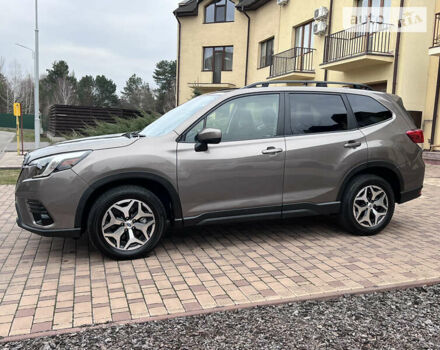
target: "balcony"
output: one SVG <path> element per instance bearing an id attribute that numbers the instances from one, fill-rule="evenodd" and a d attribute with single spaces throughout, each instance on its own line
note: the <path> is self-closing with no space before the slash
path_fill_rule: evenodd
<path id="1" fill-rule="evenodd" d="M 330 35 L 325 38 L 325 46 L 324 61 L 321 67 L 325 69 L 340 71 L 347 71 L 374 65 L 383 64 L 389 64 L 393 62 L 394 56 L 391 47 L 391 34 L 392 24 L 373 22 L 367 22 Z"/>
<path id="2" fill-rule="evenodd" d="M 270 78 L 275 78 L 299 80 L 304 79 L 313 79 L 315 74 L 313 63 L 314 54 L 316 50 L 311 48 L 299 47 L 294 47 L 294 48 L 284 51 L 273 56 L 272 60 L 272 64 L 270 68 Z"/>
<path id="3" fill-rule="evenodd" d="M 440 56 L 440 13 L 435 14 L 434 30 L 433 37 L 433 42 L 432 46 L 429 50 L 429 55 L 434 56 Z"/>

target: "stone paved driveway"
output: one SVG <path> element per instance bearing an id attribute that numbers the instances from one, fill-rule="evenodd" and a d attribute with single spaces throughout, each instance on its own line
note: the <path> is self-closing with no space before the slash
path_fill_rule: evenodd
<path id="1" fill-rule="evenodd" d="M 143 320 L 199 312 L 224 307 L 237 307 L 361 291 L 403 285 L 440 281 L 440 166 L 429 166 L 423 198 L 397 207 L 394 219 L 384 232 L 374 237 L 355 237 L 342 232 L 330 218 L 313 218 L 286 221 L 196 228 L 170 234 L 149 258 L 134 261 L 116 262 L 102 257 L 100 253 L 89 247 L 86 239 L 70 240 L 43 238 L 20 229 L 15 225 L 14 186 L 0 186 L 0 336 L 9 336 L 63 329 L 111 321 L 118 322 L 136 319 Z"/>

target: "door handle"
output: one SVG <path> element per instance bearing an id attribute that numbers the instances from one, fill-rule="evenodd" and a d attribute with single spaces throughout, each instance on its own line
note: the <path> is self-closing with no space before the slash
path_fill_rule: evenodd
<path id="1" fill-rule="evenodd" d="M 356 148 L 361 146 L 361 142 L 355 141 L 356 140 L 351 140 L 347 142 L 344 146 L 346 148 Z"/>
<path id="2" fill-rule="evenodd" d="M 283 149 L 281 148 L 276 148 L 272 146 L 271 147 L 267 147 L 267 149 L 263 150 L 262 149 L 262 154 L 267 154 L 271 155 L 283 152 Z"/>

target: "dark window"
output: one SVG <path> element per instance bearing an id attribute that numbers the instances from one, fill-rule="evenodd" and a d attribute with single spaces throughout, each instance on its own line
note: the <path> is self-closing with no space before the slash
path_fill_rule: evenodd
<path id="1" fill-rule="evenodd" d="M 213 71 L 214 67 L 220 71 L 231 71 L 233 62 L 233 46 L 228 46 L 224 47 L 220 46 L 221 47 L 205 47 L 203 50 L 203 71 Z"/>
<path id="2" fill-rule="evenodd" d="M 234 22 L 235 7 L 234 3 L 229 0 L 218 0 L 213 2 L 205 8 L 205 23 L 229 22 Z"/>
<path id="3" fill-rule="evenodd" d="M 354 113 L 359 127 L 363 127 L 384 121 L 392 117 L 392 112 L 386 108 L 381 104 L 372 98 L 367 96 L 356 95 L 348 94 L 347 96 L 351 106 Z"/>
<path id="4" fill-rule="evenodd" d="M 277 132 L 279 109 L 279 94 L 269 94 L 267 95 L 261 95 L 240 97 L 223 104 L 201 121 L 194 126 L 191 130 L 187 132 L 185 139 L 188 142 L 194 142 L 194 138 L 201 129 L 205 128 L 216 128 L 222 130 L 222 141 L 234 141 L 258 139 L 262 139 L 276 137 Z"/>
<path id="5" fill-rule="evenodd" d="M 259 68 L 267 67 L 268 66 L 272 65 L 272 59 L 274 52 L 273 45 L 274 47 L 274 38 L 272 38 L 267 40 L 260 43 L 260 63 Z"/>
<path id="6" fill-rule="evenodd" d="M 345 106 L 341 97 L 337 95 L 321 94 L 298 94 L 290 94 L 291 126 L 293 134 L 303 134 L 342 131 L 348 129 L 348 118 Z"/>

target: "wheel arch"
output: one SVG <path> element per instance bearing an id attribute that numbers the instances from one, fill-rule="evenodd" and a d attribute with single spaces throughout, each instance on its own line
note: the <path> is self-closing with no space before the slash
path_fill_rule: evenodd
<path id="1" fill-rule="evenodd" d="M 87 226 L 88 214 L 93 204 L 99 196 L 106 191 L 112 188 L 123 185 L 137 185 L 146 188 L 155 194 L 161 201 L 164 205 L 169 220 L 174 223 L 182 223 L 182 212 L 180 200 L 178 193 L 174 186 L 166 179 L 160 176 L 153 174 L 141 172 L 127 172 L 106 177 L 95 182 L 84 192 L 80 199 L 75 216 L 75 226 L 84 231 Z"/>
<path id="2" fill-rule="evenodd" d="M 404 187 L 404 183 L 402 175 L 398 168 L 394 165 L 387 162 L 378 161 L 376 162 L 371 162 L 360 165 L 350 171 L 345 177 L 339 190 L 337 200 L 341 202 L 343 194 L 346 190 L 348 185 L 352 179 L 360 175 L 366 174 L 370 174 L 378 176 L 384 179 L 389 183 L 393 190 L 395 197 L 396 202 L 399 203 L 401 202 L 401 193 Z"/>

